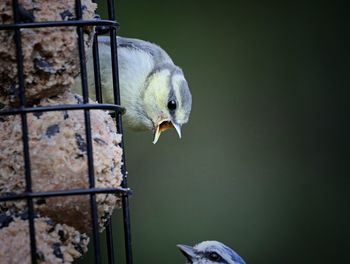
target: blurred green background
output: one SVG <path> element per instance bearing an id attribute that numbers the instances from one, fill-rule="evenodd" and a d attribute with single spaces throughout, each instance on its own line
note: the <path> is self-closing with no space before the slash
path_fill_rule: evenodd
<path id="1" fill-rule="evenodd" d="M 350 225 L 349 131 L 347 125 L 349 116 L 345 110 L 349 100 L 346 91 L 350 85 L 349 62 L 349 28 L 345 21 L 348 16 L 347 9 L 338 2 L 302 2 L 298 4 L 293 1 L 266 2 L 236 1 L 133 1 L 119 0 L 116 7 L 118 20 L 121 25 L 120 35 L 152 41 L 164 48 L 184 71 L 193 95 L 193 108 L 189 123 L 183 127 L 183 137 L 180 141 L 174 131 L 164 133 L 157 144 L 153 146 L 151 134 L 126 132 L 125 136 L 129 186 L 135 191 L 130 201 L 131 211 L 134 263 L 185 263 L 184 258 L 174 245 L 178 243 L 193 244 L 203 240 L 218 240 L 232 247 L 249 263 L 350 263 L 349 245 Z M 117 211 L 115 228 L 118 254 L 124 250 L 121 220 L 122 211 Z M 87 256 L 82 262 L 88 263 Z"/>

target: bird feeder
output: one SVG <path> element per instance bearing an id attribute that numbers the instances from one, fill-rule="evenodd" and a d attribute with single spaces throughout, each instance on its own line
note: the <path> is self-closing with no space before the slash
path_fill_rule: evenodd
<path id="1" fill-rule="evenodd" d="M 97 14 L 99 10 L 97 4 L 90 0 L 64 0 L 60 1 L 40 0 L 5 0 L 0 3 L 0 185 L 0 263 L 70 263 L 87 253 L 90 241 L 95 263 L 102 263 L 101 232 L 106 232 L 107 263 L 115 263 L 115 250 L 113 242 L 113 222 L 111 218 L 114 212 L 123 217 L 126 263 L 132 263 L 132 255 L 129 210 L 129 196 L 132 192 L 127 186 L 122 124 L 123 109 L 120 105 L 119 90 L 116 35 L 120 25 L 115 21 L 114 1 L 106 0 L 108 19 L 101 19 Z M 114 104 L 104 104 L 101 88 L 97 36 L 106 33 L 110 38 L 113 75 Z M 93 60 L 96 98 L 89 98 L 87 83 L 86 60 Z M 74 80 L 79 74 L 81 79 L 81 96 L 72 91 Z M 93 57 L 87 58 L 88 49 L 93 49 Z M 124 213 L 118 214 L 119 209 Z"/>

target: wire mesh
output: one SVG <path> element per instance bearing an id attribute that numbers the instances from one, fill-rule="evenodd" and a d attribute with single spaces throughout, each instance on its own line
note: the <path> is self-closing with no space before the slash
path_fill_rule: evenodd
<path id="1" fill-rule="evenodd" d="M 26 187 L 24 192 L 4 196 L 0 196 L 0 202 L 23 200 L 27 201 L 31 257 L 32 264 L 38 263 L 36 233 L 34 222 L 35 214 L 35 209 L 33 205 L 33 199 L 38 198 L 81 195 L 89 195 L 90 199 L 92 231 L 91 235 L 94 255 L 94 263 L 101 263 L 101 245 L 98 221 L 96 198 L 96 194 L 108 193 L 121 196 L 122 204 L 126 263 L 133 263 L 132 254 L 129 207 L 129 196 L 131 192 L 127 185 L 127 174 L 123 138 L 119 146 L 123 149 L 121 172 L 124 177 L 120 188 L 96 188 L 95 183 L 93 151 L 91 132 L 91 110 L 108 110 L 116 120 L 117 132 L 123 134 L 122 121 L 123 109 L 120 105 L 117 48 L 116 37 L 119 25 L 116 21 L 114 0 L 106 0 L 108 19 L 88 20 L 83 20 L 83 6 L 80 0 L 75 0 L 75 19 L 66 21 L 28 22 L 21 21 L 20 16 L 21 11 L 18 0 L 12 0 L 14 23 L 8 24 L 0 24 L 0 30 L 10 30 L 14 31 L 19 92 L 19 107 L 0 110 L 0 117 L 17 115 L 21 116 L 21 123 Z M 62 111 L 77 110 L 84 111 L 85 132 L 86 138 L 89 188 L 85 189 L 61 190 L 42 192 L 34 192 L 32 186 L 31 163 L 28 134 L 27 114 L 39 112 Z M 83 104 L 78 104 L 47 106 L 32 106 L 27 103 L 22 48 L 21 30 L 28 28 L 44 28 L 46 27 L 76 27 L 79 56 Z M 114 98 L 114 104 L 104 104 L 102 99 L 101 76 L 99 58 L 98 37 L 101 33 L 110 35 L 111 51 L 111 61 Z M 87 78 L 86 57 L 84 43 L 84 30 L 85 26 L 95 26 L 93 45 L 93 59 L 96 99 L 99 104 L 90 104 Z M 115 246 L 113 239 L 113 231 L 112 222 L 109 217 L 106 226 L 106 239 L 105 244 L 107 251 L 108 263 L 116 263 Z"/>

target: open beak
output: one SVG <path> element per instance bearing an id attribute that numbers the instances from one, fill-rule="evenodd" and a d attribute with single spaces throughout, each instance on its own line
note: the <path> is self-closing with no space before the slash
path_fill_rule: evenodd
<path id="1" fill-rule="evenodd" d="M 180 139 L 181 137 L 181 125 L 177 124 L 176 123 L 172 121 L 167 121 L 167 120 L 165 121 L 161 121 L 157 126 L 155 130 L 153 144 L 156 144 L 162 132 L 163 132 L 169 129 L 170 128 L 175 128 L 179 136 Z"/>
<path id="2" fill-rule="evenodd" d="M 181 252 L 186 258 L 189 263 L 192 263 L 194 258 L 195 258 L 195 254 L 196 255 L 194 251 L 193 247 L 185 245 L 179 244 L 176 246 L 179 248 Z"/>

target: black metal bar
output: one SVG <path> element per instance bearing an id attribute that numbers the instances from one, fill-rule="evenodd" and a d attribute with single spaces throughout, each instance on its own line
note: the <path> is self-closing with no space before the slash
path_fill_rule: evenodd
<path id="1" fill-rule="evenodd" d="M 133 262 L 132 248 L 131 231 L 130 213 L 129 208 L 129 198 L 128 196 L 124 196 L 122 197 L 123 209 L 123 213 L 124 235 L 124 239 L 126 254 L 126 261 L 128 264 L 132 264 Z M 123 175 L 125 175 L 124 178 L 123 183 L 127 178 L 127 173 L 126 169 L 123 169 L 124 165 L 122 165 L 122 171 L 124 171 Z M 126 182 L 125 184 L 122 184 L 122 186 L 127 186 Z M 124 153 L 123 151 L 123 158 L 124 156 L 125 158 Z M 124 158 L 122 159 L 125 160 Z"/>
<path id="2" fill-rule="evenodd" d="M 120 94 L 119 77 L 118 66 L 117 45 L 116 30 L 112 28 L 110 32 L 110 41 L 111 51 L 113 78 L 113 82 L 114 102 L 116 105 L 120 105 Z M 124 238 L 126 256 L 126 260 L 127 264 L 132 264 L 133 262 L 132 248 L 131 231 L 130 217 L 129 204 L 129 196 L 122 196 L 123 212 Z M 127 173 L 125 154 L 124 142 L 123 137 L 120 145 L 123 150 L 122 159 L 123 161 L 121 171 L 122 169 L 123 176 L 122 187 L 127 188 L 127 179 L 128 171 Z M 115 20 L 115 11 L 114 0 L 108 0 L 108 19 Z M 123 133 L 122 120 L 120 113 L 116 113 L 117 125 L 117 129 L 119 133 Z"/>
<path id="3" fill-rule="evenodd" d="M 114 0 L 107 0 L 108 8 L 108 16 L 109 20 L 114 21 L 116 20 L 115 15 L 115 9 Z"/>
<path id="4" fill-rule="evenodd" d="M 117 187 L 119 188 L 99 188 L 81 189 L 61 190 L 57 191 L 41 192 L 27 192 L 15 194 L 11 194 L 6 196 L 1 196 L 0 198 L 0 202 L 19 200 L 23 199 L 32 198 L 56 197 L 59 196 L 69 196 L 89 194 L 99 194 L 108 193 L 117 194 L 121 196 L 126 195 L 131 195 L 132 193 L 131 189 L 127 188 Z"/>
<path id="5" fill-rule="evenodd" d="M 113 229 L 112 225 L 111 216 L 108 220 L 106 227 L 106 238 L 107 248 L 108 264 L 115 264 L 114 248 L 113 237 Z"/>
<path id="6" fill-rule="evenodd" d="M 36 28 L 55 27 L 59 27 L 80 26 L 106 26 L 111 27 L 117 29 L 119 28 L 119 23 L 114 21 L 106 20 L 70 20 L 68 21 L 56 21 L 34 22 L 27 23 L 5 24 L 1 24 L 0 26 L 0 30 L 12 30 L 26 28 Z"/>
<path id="7" fill-rule="evenodd" d="M 109 104 L 77 104 L 75 105 L 67 105 L 45 106 L 32 107 L 22 108 L 24 107 L 17 109 L 17 108 L 2 110 L 0 112 L 0 116 L 12 115 L 16 115 L 24 113 L 40 112 L 59 111 L 72 110 L 72 111 L 88 109 L 93 110 L 110 110 L 121 114 L 125 113 L 125 108 L 122 107 L 117 105 Z"/>
<path id="8" fill-rule="evenodd" d="M 94 37 L 93 50 L 94 66 L 95 88 L 96 95 L 96 99 L 99 103 L 103 103 L 103 97 L 101 81 L 100 63 L 99 52 L 98 35 L 98 31 L 96 30 Z M 114 244 L 113 241 L 113 224 L 110 216 L 106 225 L 106 236 L 107 252 L 108 264 L 115 264 Z"/>
<path id="9" fill-rule="evenodd" d="M 117 49 L 116 30 L 111 29 L 110 34 L 110 43 L 111 53 L 112 73 L 113 71 L 112 78 L 113 87 L 114 103 L 117 105 L 121 105 L 120 94 L 119 77 L 118 64 Z M 112 1 L 108 1 L 112 3 L 114 2 Z M 122 131 L 117 130 L 121 133 Z"/>
<path id="10" fill-rule="evenodd" d="M 89 101 L 88 84 L 87 79 L 86 62 L 83 27 L 78 25 L 77 29 L 78 37 L 78 44 L 80 63 L 80 72 L 82 83 L 82 88 L 83 100 L 86 105 Z M 94 188 L 95 186 L 94 168 L 93 157 L 93 149 L 91 135 L 91 125 L 90 114 L 89 109 L 84 109 L 85 128 L 87 151 L 88 166 L 89 188 Z M 97 211 L 96 198 L 95 194 L 90 194 L 91 217 L 92 223 L 92 232 L 93 238 L 94 254 L 95 264 L 101 263 L 101 254 L 99 233 L 98 218 Z M 76 8 L 76 14 L 77 20 L 82 20 L 82 9 L 81 0 L 75 0 Z"/>
<path id="11" fill-rule="evenodd" d="M 16 58 L 17 66 L 17 70 L 19 90 L 20 104 L 23 108 L 26 104 L 25 90 L 24 81 L 25 81 L 24 76 L 23 62 L 22 47 L 21 34 L 19 29 L 15 29 L 15 34 Z M 22 138 L 23 146 L 23 152 L 25 173 L 26 189 L 28 193 L 32 193 L 32 186 L 31 175 L 30 160 L 29 147 L 27 118 L 25 113 L 22 113 L 21 116 Z M 36 264 L 36 240 L 35 235 L 34 212 L 32 197 L 27 198 L 28 213 L 29 231 L 31 254 L 31 258 L 32 264 Z M 14 22 L 17 23 L 19 22 L 19 5 L 17 0 L 12 1 L 13 6 Z"/>
<path id="12" fill-rule="evenodd" d="M 93 48 L 93 60 L 94 72 L 95 88 L 96 100 L 100 103 L 104 102 L 103 101 L 101 83 L 100 64 L 99 54 L 98 39 L 98 35 L 96 34 L 94 35 Z"/>

